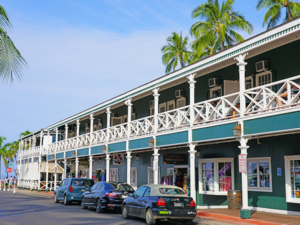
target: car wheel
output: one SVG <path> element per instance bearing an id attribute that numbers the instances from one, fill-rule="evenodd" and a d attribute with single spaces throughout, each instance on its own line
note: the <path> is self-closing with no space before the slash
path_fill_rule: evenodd
<path id="1" fill-rule="evenodd" d="M 104 211 L 103 207 L 102 209 L 102 204 L 101 199 L 99 199 L 97 200 L 96 211 L 98 213 L 103 213 Z"/>
<path id="2" fill-rule="evenodd" d="M 122 209 L 122 217 L 125 219 L 131 218 L 130 217 L 128 213 L 128 209 L 127 205 L 124 205 Z"/>
<path id="3" fill-rule="evenodd" d="M 193 220 L 184 220 L 183 223 L 183 225 L 192 225 L 193 224 Z"/>
<path id="4" fill-rule="evenodd" d="M 87 209 L 87 206 L 85 206 L 85 201 L 84 196 L 81 201 L 81 209 Z"/>
<path id="5" fill-rule="evenodd" d="M 55 193 L 54 199 L 55 203 L 59 203 L 58 198 L 57 200 L 57 195 Z"/>
<path id="6" fill-rule="evenodd" d="M 65 195 L 64 198 L 64 205 L 69 205 L 70 203 L 67 199 L 67 195 Z"/>
<path id="7" fill-rule="evenodd" d="M 146 212 L 146 224 L 149 225 L 154 225 L 156 222 L 156 220 L 154 220 L 153 215 L 151 209 L 148 209 Z"/>

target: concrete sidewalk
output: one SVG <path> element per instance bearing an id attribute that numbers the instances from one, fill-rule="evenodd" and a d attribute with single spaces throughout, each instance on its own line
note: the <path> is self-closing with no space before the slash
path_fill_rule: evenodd
<path id="1" fill-rule="evenodd" d="M 46 192 L 44 191 L 37 192 L 36 190 L 30 191 L 32 190 L 23 189 L 25 190 L 21 189 L 15 189 L 16 193 L 21 194 L 31 195 L 45 197 L 49 198 L 53 198 L 54 197 L 54 193 L 51 191 Z M 15 190 L 11 189 L 8 191 L 3 191 L 3 190 L 2 188 L 1 192 L 5 192 L 14 193 L 12 192 Z"/>
<path id="2" fill-rule="evenodd" d="M 197 210 L 197 217 L 202 217 L 200 218 L 218 221 L 222 221 L 235 222 L 247 224 L 268 225 L 283 225 L 283 224 L 287 225 L 291 225 L 300 224 L 300 216 L 287 215 L 272 213 L 263 212 L 251 211 L 251 219 L 241 219 L 240 216 L 240 210 L 226 209 L 200 209 L 202 210 Z"/>

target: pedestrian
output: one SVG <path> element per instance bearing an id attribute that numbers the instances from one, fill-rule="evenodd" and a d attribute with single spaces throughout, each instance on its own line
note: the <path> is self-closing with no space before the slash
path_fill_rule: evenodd
<path id="1" fill-rule="evenodd" d="M 12 182 L 13 180 L 12 175 L 9 179 L 9 188 L 12 188 Z"/>
<path id="2" fill-rule="evenodd" d="M 7 189 L 8 182 L 8 178 L 7 177 L 4 179 L 4 183 L 5 187 L 4 190 Z"/>
<path id="3" fill-rule="evenodd" d="M 13 187 L 15 187 L 16 183 L 16 179 L 14 175 L 13 182 Z"/>
<path id="4" fill-rule="evenodd" d="M 0 176 L 0 191 L 2 188 L 2 181 Z"/>

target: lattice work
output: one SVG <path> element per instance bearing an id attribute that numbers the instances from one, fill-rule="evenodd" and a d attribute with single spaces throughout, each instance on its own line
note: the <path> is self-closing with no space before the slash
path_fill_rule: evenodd
<path id="1" fill-rule="evenodd" d="M 136 120 L 130 122 L 130 134 L 129 136 L 131 137 L 145 135 L 154 133 L 154 116 L 150 116 L 148 117 Z"/>
<path id="2" fill-rule="evenodd" d="M 80 147 L 89 146 L 90 144 L 90 133 L 86 133 L 88 134 L 85 134 L 78 136 L 78 147 Z"/>
<path id="3" fill-rule="evenodd" d="M 76 149 L 77 145 L 77 137 L 73 137 L 68 139 L 65 141 L 65 146 L 66 150 L 75 149 Z"/>
<path id="4" fill-rule="evenodd" d="M 128 137 L 127 123 L 122 123 L 124 124 L 121 124 L 108 128 L 109 141 L 113 141 L 126 138 Z"/>

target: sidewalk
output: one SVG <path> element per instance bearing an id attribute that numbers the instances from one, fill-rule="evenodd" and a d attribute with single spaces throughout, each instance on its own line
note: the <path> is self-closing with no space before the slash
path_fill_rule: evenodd
<path id="1" fill-rule="evenodd" d="M 49 198 L 53 198 L 54 194 L 52 191 L 48 191 L 48 192 L 43 191 L 37 192 L 35 189 L 34 191 L 23 189 L 25 190 L 21 189 L 15 189 L 16 193 L 29 195 L 40 196 L 46 197 Z M 13 191 L 15 190 L 11 189 L 10 188 L 9 193 L 13 193 Z M 1 192 L 4 192 L 3 189 L 1 189 Z M 7 189 L 5 192 L 8 192 Z"/>
<path id="2" fill-rule="evenodd" d="M 226 209 L 200 209 L 202 210 L 197 210 L 197 217 L 200 217 L 204 219 L 208 219 L 218 221 L 228 221 L 242 223 L 246 224 L 269 225 L 280 225 L 284 224 L 287 225 L 291 225 L 300 224 L 300 216 L 287 215 L 272 213 L 253 211 L 251 211 L 251 219 L 241 219 L 240 216 L 240 210 Z"/>

